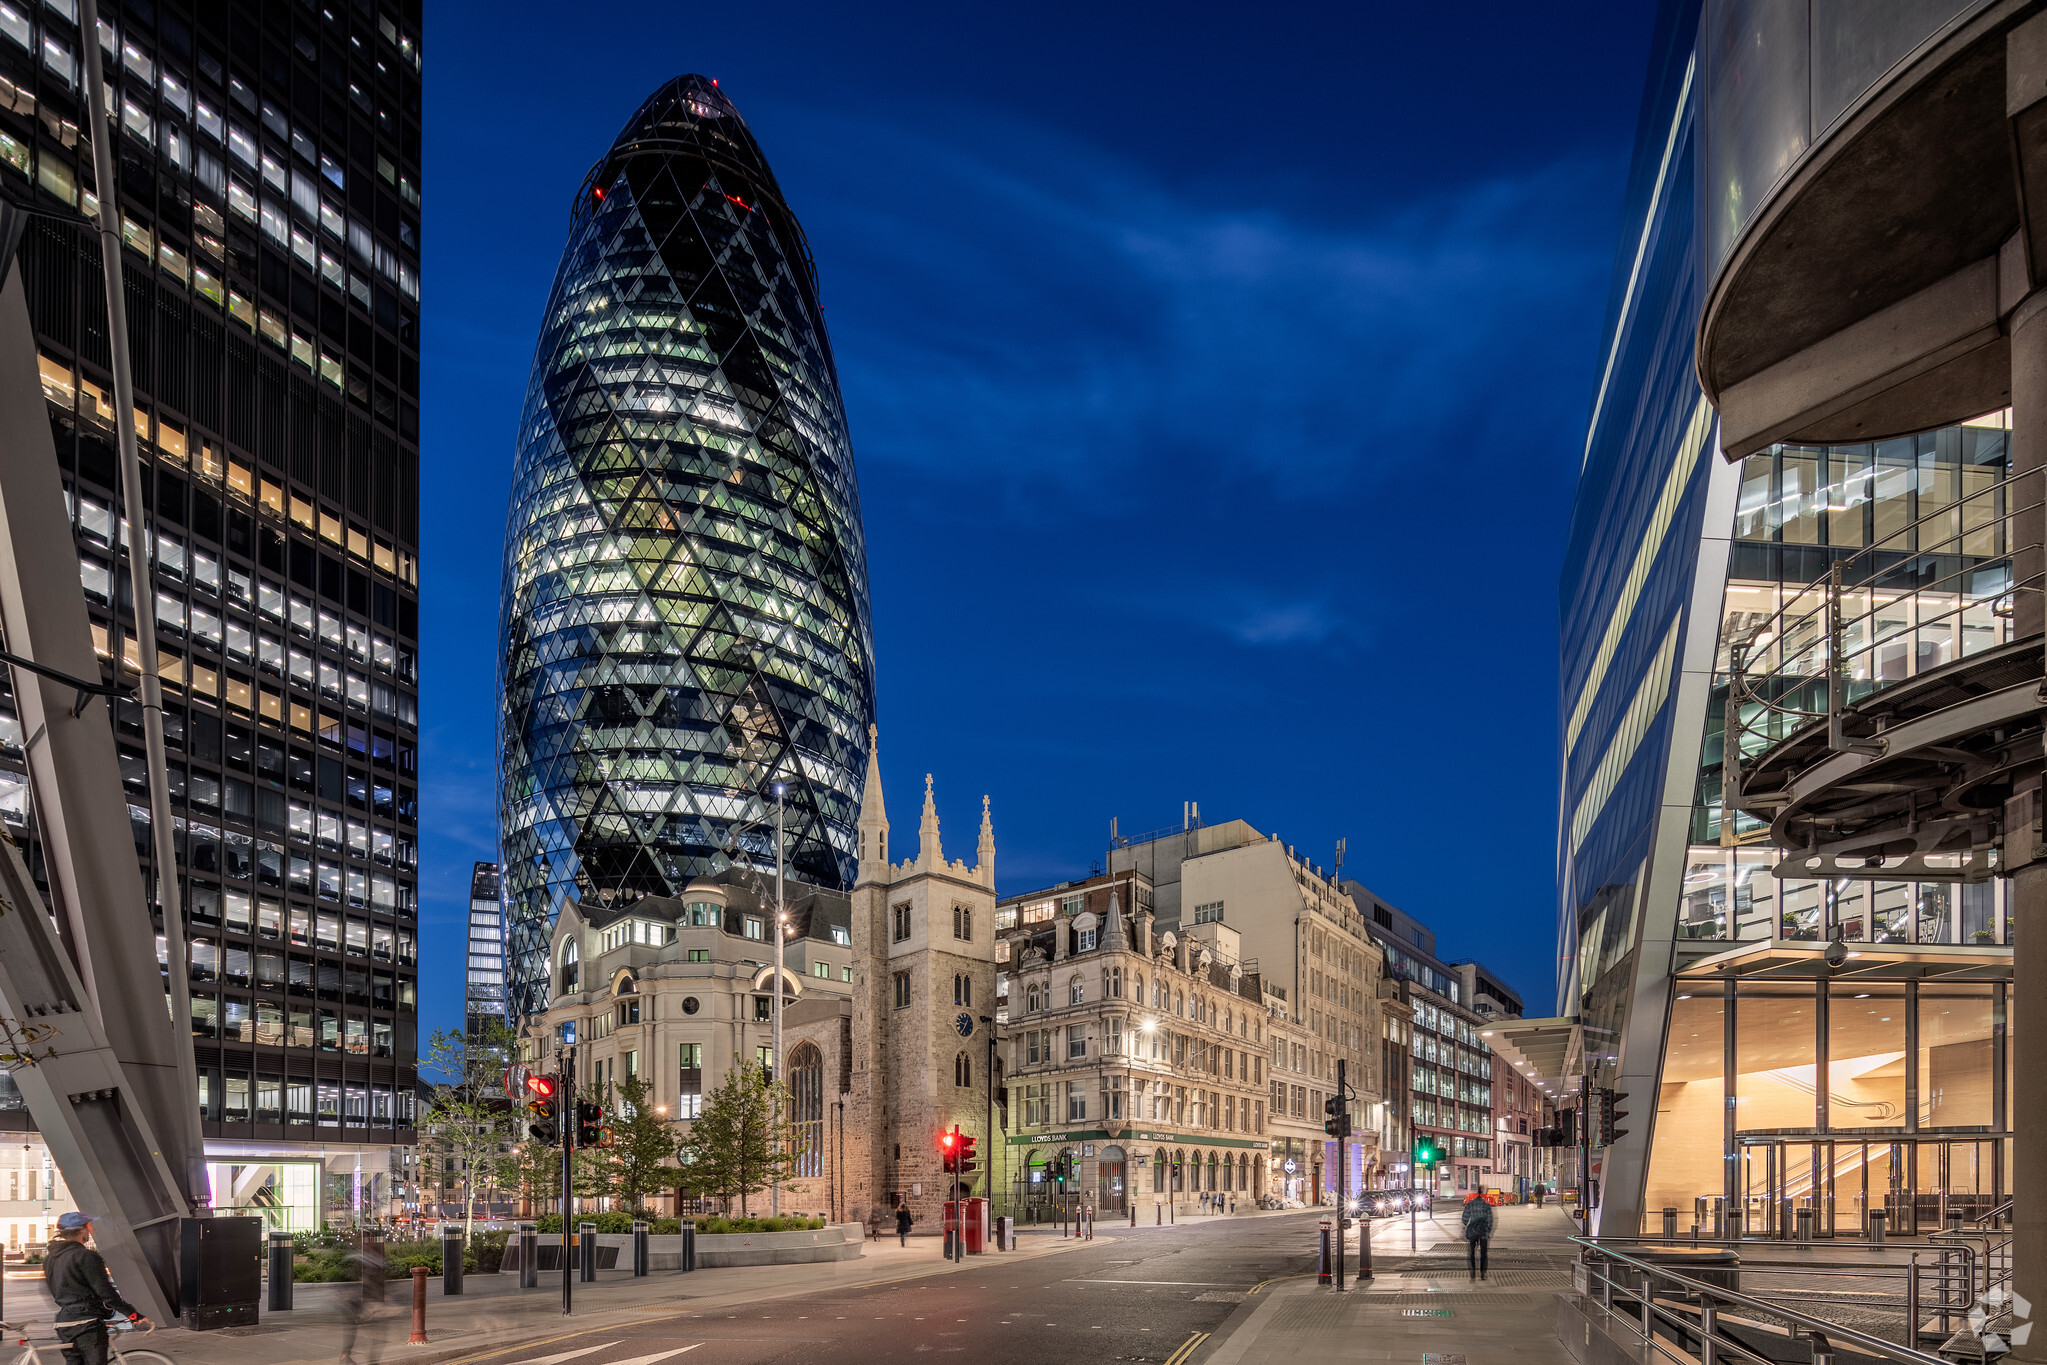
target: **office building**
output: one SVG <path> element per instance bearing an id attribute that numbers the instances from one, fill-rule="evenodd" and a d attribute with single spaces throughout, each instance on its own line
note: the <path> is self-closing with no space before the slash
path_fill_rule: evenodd
<path id="1" fill-rule="evenodd" d="M 1999 820 L 2016 768 L 1991 769 L 1958 797 L 1936 777 L 1996 740 L 1957 731 L 1915 756 L 1895 725 L 2010 682 L 1980 672 L 2040 628 L 2013 554 L 2038 532 L 2011 527 L 2009 376 L 1990 374 L 1958 343 L 1938 374 L 1901 339 L 1866 386 L 1823 411 L 1780 412 L 1864 363 L 1839 348 L 1817 377 L 1816 335 L 1932 284 L 1939 236 L 1987 233 L 1992 300 L 2000 219 L 1917 182 L 1864 192 L 1926 228 L 1882 227 L 1893 248 L 1785 226 L 1816 203 L 1808 188 L 1859 174 L 1839 153 L 1879 121 L 1919 106 L 1892 102 L 1931 68 L 1900 60 L 1933 32 L 1933 20 L 1843 11 L 1782 44 L 1770 12 L 1672 2 L 1659 15 L 1562 580 L 1559 1019 L 1499 1022 L 1493 1042 L 1558 1105 L 1596 1111 L 1602 1089 L 1630 1113 L 1615 1141 L 1595 1123 L 1583 1185 L 1601 1232 L 1659 1231 L 1665 1207 L 1709 1232 L 1788 1237 L 1806 1214 L 1820 1237 L 1926 1233 L 1952 1212 L 1986 1213 L 2011 1192 L 2008 1092 L 2012 921 Z M 2009 191 L 2010 160 L 1974 125 L 1884 145 L 1935 148 L 1969 194 Z M 1761 48 L 1786 54 L 1766 79 L 1727 54 Z M 1933 175 L 1936 168 L 1883 154 L 1861 167 Z M 1848 254 L 1824 268 L 1793 261 L 1821 241 Z M 1960 19 L 1943 41 L 2004 44 Z M 1920 206 L 1953 203 L 1953 223 L 1935 229 Z M 1859 290 L 1844 281 L 1896 267 L 1897 279 Z M 1886 774 L 1846 777 L 1881 758 Z"/>
<path id="2" fill-rule="evenodd" d="M 470 892 L 465 990 L 465 1035 L 475 1039 L 489 1022 L 509 1025 L 505 984 L 504 940 L 500 869 L 496 863 L 479 862 L 474 865 Z"/>
<path id="3" fill-rule="evenodd" d="M 19 258 L 93 638 L 103 661 L 136 662 L 124 536 L 145 525 L 151 540 L 171 796 L 190 961 L 166 966 L 176 989 L 189 991 L 213 1203 L 297 1227 L 388 1210 L 392 1150 L 412 1141 L 417 997 L 417 611 L 421 25 L 417 3 L 320 9 L 263 0 L 244 6 L 166 2 L 101 9 L 99 39 L 112 108 L 134 411 L 115 411 L 98 238 L 72 215 L 98 207 L 82 125 L 82 36 L 73 4 L 0 5 L 0 173 L 8 194 L 50 213 L 28 225 Z M 112 718 L 145 883 L 154 881 L 140 709 L 122 700 Z M 11 693 L 0 698 L 0 810 L 15 838 L 35 842 L 19 722 Z M 121 506 L 116 424 L 131 423 L 140 438 L 145 509 Z"/>
<path id="4" fill-rule="evenodd" d="M 790 871 L 811 885 L 850 891 L 874 677 L 864 544 L 851 447 L 809 249 L 760 148 L 717 82 L 690 74 L 662 86 L 630 118 L 571 204 L 570 235 L 545 311 L 518 437 L 502 594 L 500 822 L 512 1010 L 544 1009 L 551 924 L 562 905 L 680 893 L 735 861 L 772 871 L 776 783 L 781 783 Z"/>

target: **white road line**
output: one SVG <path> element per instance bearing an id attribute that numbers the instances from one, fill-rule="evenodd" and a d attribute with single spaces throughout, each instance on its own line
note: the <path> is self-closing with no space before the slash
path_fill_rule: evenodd
<path id="1" fill-rule="evenodd" d="M 1231 1282 L 1140 1281 L 1136 1280 L 1108 1280 L 1076 1277 L 1062 1282 L 1085 1284 L 1169 1285 L 1180 1286 L 1202 1286 L 1219 1287 Z"/>
<path id="2" fill-rule="evenodd" d="M 614 1365 L 654 1365 L 658 1362 L 668 1360 L 675 1356 L 697 1349 L 702 1343 L 696 1343 L 689 1346 L 664 1352 L 660 1352 L 614 1363 Z"/>
<path id="3" fill-rule="evenodd" d="M 604 1350 L 621 1343 L 615 1342 L 583 1347 L 530 1361 L 520 1363 L 520 1365 L 559 1365 L 563 1362 L 598 1351 Z"/>

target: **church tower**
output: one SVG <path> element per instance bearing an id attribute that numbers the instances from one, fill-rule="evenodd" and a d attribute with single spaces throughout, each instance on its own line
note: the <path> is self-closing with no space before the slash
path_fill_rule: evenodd
<path id="1" fill-rule="evenodd" d="M 943 1172 L 937 1134 L 956 1126 L 979 1139 L 979 1174 L 970 1193 L 985 1196 L 999 1128 L 991 1133 L 988 1119 L 991 1048 L 995 1007 L 994 840 L 988 799 L 984 797 L 976 863 L 945 860 L 931 778 L 927 773 L 916 857 L 897 863 L 889 858 L 887 821 L 878 768 L 878 735 L 871 729 L 859 833 L 859 870 L 852 896 L 855 975 L 852 1028 L 852 1081 L 847 1128 L 848 1202 L 855 1213 L 907 1203 L 926 1231 L 940 1230 L 952 1180 Z"/>

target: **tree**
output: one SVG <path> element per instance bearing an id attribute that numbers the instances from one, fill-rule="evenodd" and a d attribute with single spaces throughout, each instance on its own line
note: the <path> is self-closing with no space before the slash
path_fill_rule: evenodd
<path id="1" fill-rule="evenodd" d="M 770 1082 L 759 1064 L 748 1059 L 730 1071 L 718 1087 L 705 1097 L 700 1117 L 695 1120 L 679 1154 L 689 1170 L 672 1178 L 729 1199 L 738 1198 L 742 1215 L 746 1214 L 748 1196 L 791 1172 L 794 1164 L 792 1133 L 784 1116 L 793 1108 L 786 1088 Z"/>
<path id="2" fill-rule="evenodd" d="M 673 1124 L 650 1103 L 652 1087 L 642 1076 L 631 1075 L 616 1084 L 607 1124 L 612 1134 L 612 1145 L 589 1151 L 587 1166 L 578 1172 L 583 1192 L 615 1199 L 626 1211 L 643 1215 L 647 1198 L 671 1187 L 683 1178 L 683 1172 L 674 1163 L 679 1137 Z"/>
<path id="3" fill-rule="evenodd" d="M 431 1082 L 420 1121 L 422 1181 L 462 1181 L 465 1194 L 465 1237 L 473 1236 L 473 1208 L 480 1184 L 496 1181 L 505 1147 L 515 1137 L 514 1124 L 523 1111 L 502 1093 L 502 1076 L 517 1040 L 507 1024 L 488 1020 L 471 1036 L 453 1028 L 434 1031 L 419 1070 L 440 1078 Z"/>
<path id="4" fill-rule="evenodd" d="M 546 1205 L 559 1200 L 561 1188 L 561 1148 L 557 1145 L 529 1141 L 516 1144 L 496 1161 L 493 1171 L 494 1178 L 500 1186 L 512 1189 L 538 1215 L 544 1211 Z"/>

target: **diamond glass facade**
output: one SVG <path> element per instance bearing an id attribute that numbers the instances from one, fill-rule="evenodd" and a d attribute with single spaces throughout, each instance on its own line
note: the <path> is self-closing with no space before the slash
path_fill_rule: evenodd
<path id="1" fill-rule="evenodd" d="M 548 930 L 564 898 L 674 895 L 733 858 L 773 868 L 773 782 L 784 781 L 790 874 L 823 887 L 850 887 L 873 688 L 871 629 L 858 495 L 843 410 L 805 239 L 746 124 L 710 79 L 686 75 L 661 88 L 637 111 L 582 187 L 545 314 L 520 428 L 503 584 L 500 817 L 513 1010 L 544 1008 Z"/>

